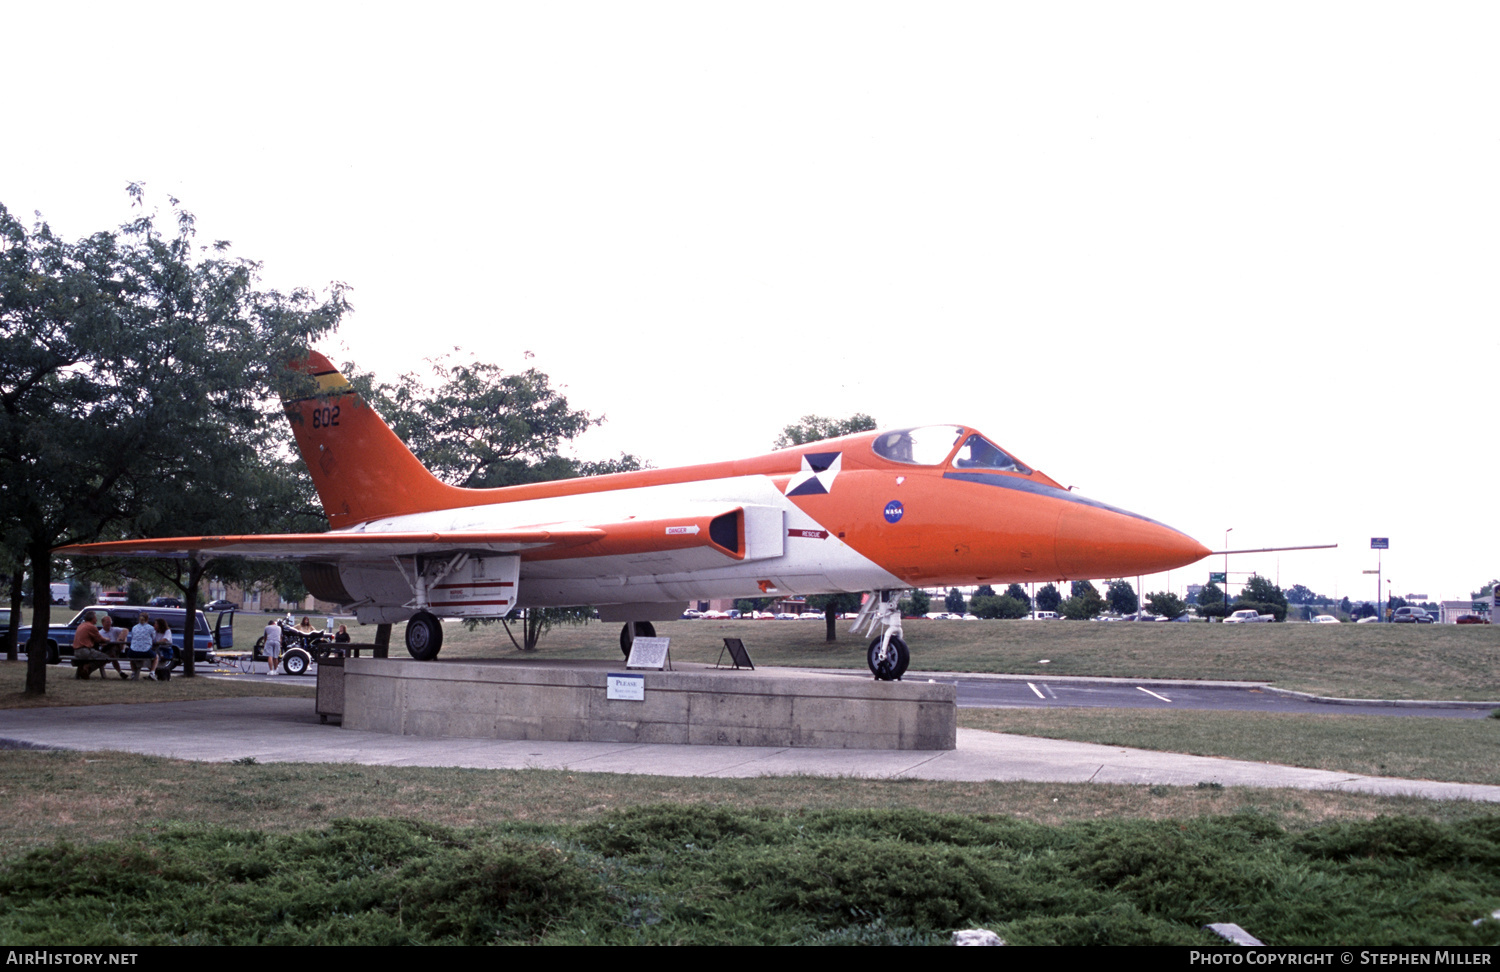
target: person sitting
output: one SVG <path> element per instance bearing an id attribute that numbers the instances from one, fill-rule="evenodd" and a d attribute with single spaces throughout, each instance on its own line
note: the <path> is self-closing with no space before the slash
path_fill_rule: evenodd
<path id="1" fill-rule="evenodd" d="M 72 652 L 76 667 L 75 678 L 87 680 L 95 669 L 102 673 L 110 657 L 100 648 L 109 643 L 101 634 L 95 622 L 96 616 L 92 610 L 84 613 L 84 619 L 76 629 L 72 645 Z M 86 664 L 76 664 L 81 661 Z"/>
<path id="2" fill-rule="evenodd" d="M 139 679 L 141 662 L 147 662 L 147 680 L 154 680 L 158 658 L 154 648 L 156 631 L 147 614 L 142 611 L 135 626 L 131 627 L 129 644 L 124 652 L 124 657 L 132 661 L 132 680 Z"/>
<path id="3" fill-rule="evenodd" d="M 340 624 L 334 637 L 335 643 L 347 643 L 351 641 L 346 625 Z"/>
<path id="4" fill-rule="evenodd" d="M 125 628 L 115 626 L 111 615 L 105 613 L 100 619 L 100 635 L 106 639 L 107 643 L 101 650 L 113 659 L 111 663 L 122 680 L 127 678 L 118 660 L 128 638 L 128 632 Z M 103 669 L 101 669 L 101 679 L 103 676 Z"/>
<path id="5" fill-rule="evenodd" d="M 170 671 L 171 662 L 174 656 L 174 649 L 175 643 L 169 627 L 165 619 L 159 618 L 155 621 L 155 634 L 153 642 L 153 648 L 158 658 L 153 670 L 159 673 L 158 678 Z"/>

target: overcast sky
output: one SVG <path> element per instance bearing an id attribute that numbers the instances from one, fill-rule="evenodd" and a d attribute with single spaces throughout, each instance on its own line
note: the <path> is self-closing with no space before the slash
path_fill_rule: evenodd
<path id="1" fill-rule="evenodd" d="M 536 365 L 606 424 L 576 443 L 586 459 L 630 451 L 662 466 L 756 454 L 801 414 L 872 413 L 886 427 L 935 421 L 970 423 L 1067 486 L 1178 527 L 1214 548 L 1293 544 L 1340 543 L 1339 550 L 1236 558 L 1230 567 L 1357 598 L 1374 596 L 1372 535 L 1391 538 L 1384 562 L 1394 592 L 1458 598 L 1500 573 L 1487 511 L 1496 483 L 1494 384 L 1500 213 L 1500 8 L 1483 3 L 916 3 L 30 4 L 2 0 L 8 104 L 0 149 L 0 203 L 76 237 L 128 219 L 127 181 L 142 181 L 161 206 L 169 192 L 198 216 L 201 239 L 229 239 L 279 287 L 348 282 L 356 311 L 323 350 L 389 378 L 453 346 L 512 368 Z M 1170 575 L 1172 588 L 1205 580 L 1207 563 Z"/>

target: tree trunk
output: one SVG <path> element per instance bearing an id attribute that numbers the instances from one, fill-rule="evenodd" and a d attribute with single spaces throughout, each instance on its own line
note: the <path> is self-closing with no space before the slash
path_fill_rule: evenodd
<path id="1" fill-rule="evenodd" d="M 45 695 L 48 654 L 47 644 L 50 615 L 51 554 L 49 546 L 33 544 L 28 553 L 31 562 L 34 594 L 33 598 L 32 633 L 27 647 L 28 655 L 25 695 L 31 696 Z"/>
<path id="2" fill-rule="evenodd" d="M 25 576 L 21 565 L 17 567 L 11 578 L 10 622 L 5 635 L 5 654 L 8 661 L 17 661 L 17 634 L 21 623 L 22 605 L 22 584 Z"/>
<path id="3" fill-rule="evenodd" d="M 206 570 L 206 565 L 195 558 L 188 561 L 187 583 L 183 589 L 185 614 L 184 625 L 183 664 L 182 677 L 189 678 L 195 676 L 195 653 L 197 605 L 199 584 Z"/>
<path id="4" fill-rule="evenodd" d="M 826 629 L 826 635 L 825 642 L 836 642 L 836 626 L 837 614 L 833 606 L 829 606 L 824 610 Z"/>

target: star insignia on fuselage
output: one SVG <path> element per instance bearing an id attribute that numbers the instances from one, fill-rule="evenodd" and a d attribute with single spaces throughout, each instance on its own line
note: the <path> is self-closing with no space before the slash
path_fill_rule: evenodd
<path id="1" fill-rule="evenodd" d="M 834 481 L 840 470 L 842 452 L 830 452 L 828 453 L 807 453 L 802 456 L 801 470 L 790 479 L 785 492 L 786 496 L 825 494 L 830 493 Z"/>

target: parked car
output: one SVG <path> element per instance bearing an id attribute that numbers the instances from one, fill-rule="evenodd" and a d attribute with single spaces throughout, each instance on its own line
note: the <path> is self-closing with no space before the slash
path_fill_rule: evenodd
<path id="1" fill-rule="evenodd" d="M 159 596 L 148 601 L 148 607 L 163 607 L 182 608 L 185 606 L 182 600 L 178 598 L 169 596 Z"/>
<path id="2" fill-rule="evenodd" d="M 203 607 L 206 611 L 213 611 L 239 610 L 240 606 L 238 603 L 223 599 L 212 601 Z"/>
<path id="3" fill-rule="evenodd" d="M 1491 622 L 1488 618 L 1475 614 L 1466 614 L 1458 617 L 1454 623 L 1461 625 L 1484 624 L 1490 624 Z"/>
<path id="4" fill-rule="evenodd" d="M 1312 618 L 1310 623 L 1329 624 L 1329 623 L 1336 624 L 1340 623 L 1337 617 L 1325 614 L 1321 614 Z"/>
<path id="5" fill-rule="evenodd" d="M 1393 623 L 1418 623 L 1431 624 L 1436 620 L 1425 609 L 1418 607 L 1407 606 L 1396 609 L 1392 618 Z"/>
<path id="6" fill-rule="evenodd" d="M 71 658 L 73 639 L 85 613 L 93 611 L 98 617 L 109 613 L 116 627 L 131 628 L 144 610 L 152 620 L 164 618 L 174 637 L 175 656 L 180 660 L 184 643 L 185 610 L 180 608 L 103 604 L 96 604 L 80 611 L 67 623 L 48 625 L 48 664 L 59 664 L 63 658 Z M 195 661 L 212 661 L 214 650 L 233 647 L 232 623 L 233 612 L 221 613 L 211 629 L 203 612 L 198 611 L 193 640 Z M 24 645 L 31 637 L 31 625 L 25 625 L 18 628 L 17 645 Z"/>
<path id="7" fill-rule="evenodd" d="M 1059 619 L 1058 613 L 1053 611 L 1036 611 L 1028 615 L 1027 619 L 1034 620 L 1055 620 Z"/>
<path id="8" fill-rule="evenodd" d="M 1224 619 L 1224 623 L 1253 623 L 1274 622 L 1275 616 L 1271 614 L 1261 614 L 1252 609 L 1243 609 L 1234 612 Z"/>

